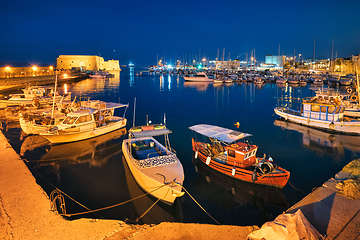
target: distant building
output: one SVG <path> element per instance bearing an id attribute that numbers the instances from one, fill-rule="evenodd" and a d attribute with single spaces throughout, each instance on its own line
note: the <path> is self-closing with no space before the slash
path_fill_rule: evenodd
<path id="1" fill-rule="evenodd" d="M 0 69 L 0 78 L 5 78 L 24 77 L 32 77 L 50 75 L 54 75 L 54 68 L 53 66 L 45 67 L 40 67 L 33 65 L 34 66 L 22 67 L 14 67 L 10 66 L 2 67 Z"/>
<path id="2" fill-rule="evenodd" d="M 265 58 L 265 64 L 273 64 L 279 67 L 283 67 L 285 63 L 285 56 L 280 56 L 266 55 Z"/>
<path id="3" fill-rule="evenodd" d="M 93 71 L 105 70 L 106 71 L 121 71 L 120 67 L 119 62 L 118 60 L 110 60 L 106 61 L 101 57 L 97 56 L 79 55 L 61 55 L 57 58 L 56 63 L 56 69 L 60 70 L 77 69 L 84 71 L 90 70 Z"/>
<path id="4" fill-rule="evenodd" d="M 218 69 L 236 70 L 240 67 L 240 62 L 239 60 L 236 60 L 232 61 L 215 61 L 215 68 Z"/>
<path id="5" fill-rule="evenodd" d="M 351 56 L 348 58 L 339 58 L 334 61 L 331 71 L 334 72 L 338 73 L 342 75 L 350 74 L 354 74 L 357 68 L 358 73 L 360 70 L 360 53 L 359 55 Z"/>

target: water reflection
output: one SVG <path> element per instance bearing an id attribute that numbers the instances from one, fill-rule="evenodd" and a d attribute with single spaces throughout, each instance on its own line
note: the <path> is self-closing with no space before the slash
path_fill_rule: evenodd
<path id="1" fill-rule="evenodd" d="M 312 128 L 282 120 L 275 120 L 274 125 L 282 128 L 283 129 L 296 131 L 302 134 L 302 142 L 304 146 L 315 151 L 320 155 L 330 155 L 335 159 L 339 161 L 345 161 L 345 149 L 354 152 L 360 152 L 360 136 L 355 136 L 336 134 L 332 134 Z"/>
<path id="2" fill-rule="evenodd" d="M 236 211 L 240 208 L 245 207 L 250 207 L 254 208 L 259 212 L 264 221 L 273 220 L 274 215 L 271 211 L 269 205 L 274 206 L 283 210 L 287 209 L 288 205 L 287 199 L 281 189 L 249 183 L 227 176 L 214 170 L 200 161 L 197 161 L 193 156 L 192 160 L 196 171 L 201 173 L 207 181 L 198 187 L 198 191 L 205 196 L 204 198 L 217 203 L 226 209 L 231 208 Z M 226 194 L 220 194 L 224 192 Z"/>
<path id="3" fill-rule="evenodd" d="M 210 84 L 213 84 L 209 82 L 186 82 L 185 80 L 184 85 L 185 87 L 194 88 L 196 88 L 197 91 L 206 91 Z"/>
<path id="4" fill-rule="evenodd" d="M 130 202 L 135 211 L 135 219 L 130 220 L 134 220 L 138 219 L 138 223 L 157 224 L 163 222 L 179 222 L 183 221 L 183 217 L 181 205 L 178 198 L 172 206 L 167 205 L 159 201 L 153 206 L 157 199 L 156 199 L 149 195 L 141 196 L 147 194 L 139 186 L 132 175 L 125 159 L 122 157 L 125 172 L 126 180 L 129 192 L 130 199 L 138 198 Z M 143 197 L 136 198 L 140 196 Z"/>
<path id="5" fill-rule="evenodd" d="M 37 163 L 36 169 L 43 166 L 50 166 L 51 170 L 50 171 L 57 175 L 58 182 L 61 182 L 59 168 L 60 170 L 61 165 L 78 164 L 82 164 L 87 163 L 89 167 L 100 167 L 106 164 L 108 159 L 115 155 L 119 154 L 121 151 L 121 142 L 112 141 L 120 138 L 126 134 L 126 129 L 123 128 L 97 137 L 82 141 L 52 146 L 51 143 L 41 136 L 36 135 L 28 136 L 23 142 L 21 146 L 20 155 L 31 161 L 35 158 Z"/>

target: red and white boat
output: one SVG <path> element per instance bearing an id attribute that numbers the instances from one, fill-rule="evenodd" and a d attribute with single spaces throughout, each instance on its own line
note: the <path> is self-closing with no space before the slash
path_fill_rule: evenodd
<path id="1" fill-rule="evenodd" d="M 290 172 L 276 165 L 270 156 L 269 159 L 256 157 L 256 153 L 259 148 L 255 145 L 251 145 L 247 142 L 238 141 L 252 135 L 212 125 L 201 124 L 190 127 L 190 129 L 199 134 L 208 138 L 210 140 L 205 142 L 199 141 L 195 138 L 192 138 L 192 147 L 195 154 L 195 158 L 199 159 L 210 167 L 222 173 L 240 180 L 257 184 L 267 185 L 282 188 L 286 185 L 290 177 Z"/>

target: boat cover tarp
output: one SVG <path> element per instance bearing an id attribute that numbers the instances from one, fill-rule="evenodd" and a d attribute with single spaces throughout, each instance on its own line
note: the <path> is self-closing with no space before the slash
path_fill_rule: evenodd
<path id="1" fill-rule="evenodd" d="M 230 143 L 246 137 L 251 136 L 251 134 L 245 133 L 240 132 L 229 129 L 216 126 L 204 124 L 198 124 L 200 125 L 195 125 L 189 128 L 194 131 L 207 137 L 213 138 L 222 141 L 226 143 Z"/>
<path id="2" fill-rule="evenodd" d="M 162 129 L 157 129 L 144 131 L 136 132 L 131 132 L 131 133 L 135 138 L 142 137 L 147 137 L 158 136 L 168 134 L 172 133 L 171 132 L 171 130 L 170 130 L 166 128 Z"/>
<path id="3" fill-rule="evenodd" d="M 253 240 L 260 240 L 264 239 L 269 240 L 286 240 L 284 239 L 299 240 L 305 239 L 314 240 L 323 239 L 322 235 L 311 225 L 299 209 L 296 213 L 292 214 L 282 214 L 277 217 L 274 221 L 266 222 L 260 229 L 253 232 L 248 235 L 246 239 Z"/>

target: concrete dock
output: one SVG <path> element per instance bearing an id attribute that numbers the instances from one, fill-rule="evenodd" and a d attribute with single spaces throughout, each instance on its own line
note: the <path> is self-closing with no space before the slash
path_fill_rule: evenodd
<path id="1" fill-rule="evenodd" d="M 343 185 L 343 181 L 354 178 L 355 177 L 346 172 L 340 171 L 335 177 L 330 179 L 299 202 L 286 211 L 289 213 L 294 213 L 299 209 L 301 210 L 306 218 L 317 230 L 317 231 L 327 239 L 347 240 L 352 239 L 360 239 L 360 199 L 353 199 L 343 196 L 339 190 Z M 355 189 L 355 193 L 360 189 Z"/>
<path id="2" fill-rule="evenodd" d="M 115 220 L 82 219 L 69 221 L 54 212 L 50 208 L 50 201 L 47 195 L 37 183 L 35 179 L 23 161 L 10 145 L 0 130 L 0 239 L 83 239 L 182 239 L 245 239 L 248 234 L 259 227 L 255 226 L 244 227 L 238 226 L 221 226 L 205 224 L 163 223 L 156 225 L 129 225 L 121 221 Z"/>

